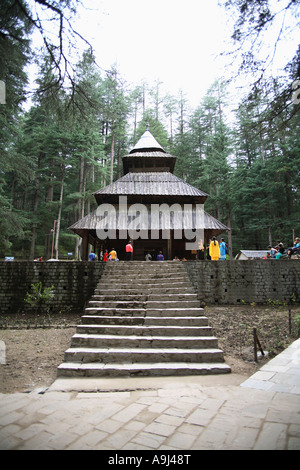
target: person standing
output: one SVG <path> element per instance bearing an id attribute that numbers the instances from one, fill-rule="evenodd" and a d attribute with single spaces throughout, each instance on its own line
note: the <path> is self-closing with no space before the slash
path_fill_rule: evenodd
<path id="1" fill-rule="evenodd" d="M 133 249 L 131 241 L 130 240 L 126 246 L 126 260 L 129 261 L 133 260 Z"/>
<path id="2" fill-rule="evenodd" d="M 224 238 L 221 238 L 221 242 L 219 246 L 220 250 L 220 258 L 218 259 L 222 260 L 226 260 L 226 246 Z"/>
<path id="3" fill-rule="evenodd" d="M 210 247 L 211 239 L 209 239 L 208 244 L 206 246 L 206 256 L 207 260 L 211 260 L 210 251 Z"/>
<path id="4" fill-rule="evenodd" d="M 201 239 L 198 244 L 198 251 L 197 249 L 198 259 L 200 260 L 204 260 L 204 247 Z"/>
<path id="5" fill-rule="evenodd" d="M 161 250 L 157 256 L 157 261 L 163 261 L 164 260 L 164 256 L 163 255 Z"/>
<path id="6" fill-rule="evenodd" d="M 214 261 L 219 260 L 220 256 L 220 250 L 218 240 L 217 242 L 216 237 L 213 237 L 209 247 L 209 252 L 211 259 L 212 260 Z"/>
<path id="7" fill-rule="evenodd" d="M 93 252 L 91 252 L 88 257 L 89 261 L 95 261 L 96 259 L 97 258 L 95 253 Z"/>

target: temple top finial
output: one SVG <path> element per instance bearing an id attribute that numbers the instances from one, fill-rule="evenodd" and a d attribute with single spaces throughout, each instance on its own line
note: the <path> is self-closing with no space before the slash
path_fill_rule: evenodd
<path id="1" fill-rule="evenodd" d="M 148 123 L 147 125 L 147 129 L 136 144 L 135 147 L 131 150 L 130 154 L 139 151 L 158 151 L 166 153 L 165 152 L 163 148 L 156 140 L 148 129 Z"/>

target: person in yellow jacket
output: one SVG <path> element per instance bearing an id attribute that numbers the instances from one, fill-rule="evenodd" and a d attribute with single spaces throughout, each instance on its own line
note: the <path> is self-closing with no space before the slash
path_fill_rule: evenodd
<path id="1" fill-rule="evenodd" d="M 117 254 L 114 248 L 112 248 L 112 249 L 108 256 L 109 256 L 109 260 L 114 261 L 118 260 L 117 259 Z"/>
<path id="2" fill-rule="evenodd" d="M 209 247 L 209 253 L 211 257 L 211 260 L 219 260 L 220 256 L 220 250 L 218 240 L 217 242 L 216 237 L 213 237 Z"/>

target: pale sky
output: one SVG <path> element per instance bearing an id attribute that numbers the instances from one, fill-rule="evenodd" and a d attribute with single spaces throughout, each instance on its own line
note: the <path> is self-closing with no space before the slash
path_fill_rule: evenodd
<path id="1" fill-rule="evenodd" d="M 72 19 L 72 25 L 93 47 L 98 65 L 105 71 L 116 65 L 121 77 L 132 85 L 139 85 L 144 81 L 152 89 L 156 80 L 162 82 L 161 94 L 169 93 L 176 96 L 181 89 L 192 107 L 196 108 L 214 81 L 219 78 L 231 78 L 225 68 L 226 58 L 219 55 L 233 48 L 230 38 L 233 26 L 230 21 L 228 12 L 217 4 L 219 0 L 83 0 L 84 7 L 78 6 L 77 16 Z M 260 52 L 267 54 L 273 59 L 274 42 L 284 23 L 285 38 L 277 44 L 275 67 L 285 65 L 295 52 L 298 44 L 298 38 L 294 30 L 293 35 L 286 26 L 298 21 L 289 15 L 280 14 L 272 24 L 272 29 L 263 37 Z M 270 0 L 275 10 L 281 11 L 290 0 Z M 82 50 L 87 47 L 79 40 L 75 42 Z M 237 99 L 237 88 L 233 85 L 233 97 Z M 58 23 L 51 34 L 56 38 Z M 277 77 L 277 68 L 269 72 Z M 39 43 L 38 35 L 36 31 L 34 42 Z M 34 0 L 28 0 L 35 8 Z M 244 80 L 240 84 L 244 87 Z M 50 22 L 49 27 L 54 24 Z"/>
<path id="2" fill-rule="evenodd" d="M 226 30 L 226 18 L 224 10 L 218 6 L 218 0 L 88 0 L 83 3 L 94 10 L 83 11 L 80 15 L 81 19 L 78 25 L 82 35 L 89 40 L 94 47 L 98 64 L 104 69 L 108 69 L 115 63 L 121 75 L 127 81 L 139 85 L 143 80 L 150 85 L 154 85 L 155 79 L 163 82 L 168 92 L 175 95 L 181 88 L 194 104 L 199 102 L 215 79 L 223 74 L 222 60 L 218 55 L 226 46 L 225 38 L 230 36 Z"/>

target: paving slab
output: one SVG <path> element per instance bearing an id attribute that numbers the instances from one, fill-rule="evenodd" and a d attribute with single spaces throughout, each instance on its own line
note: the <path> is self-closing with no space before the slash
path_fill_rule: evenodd
<path id="1" fill-rule="evenodd" d="M 254 388 L 285 393 L 298 394 L 300 400 L 300 338 L 292 343 L 287 349 L 263 366 L 254 374 L 240 385 L 243 387 Z"/>
<path id="2" fill-rule="evenodd" d="M 48 389 L 37 389 L 29 393 L 0 394 L 0 450 L 106 450 L 104 460 L 116 455 L 116 449 L 122 456 L 122 451 L 145 450 L 164 453 L 184 450 L 193 457 L 193 451 L 204 450 L 300 450 L 300 395 L 298 386 L 300 346 L 300 338 L 278 356 L 267 363 L 255 374 L 247 379 L 234 373 L 216 376 L 115 378 L 89 379 L 57 379 Z"/>

